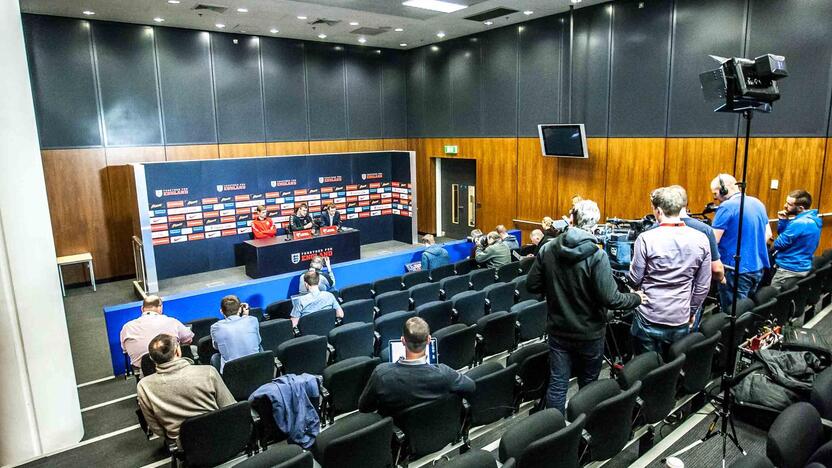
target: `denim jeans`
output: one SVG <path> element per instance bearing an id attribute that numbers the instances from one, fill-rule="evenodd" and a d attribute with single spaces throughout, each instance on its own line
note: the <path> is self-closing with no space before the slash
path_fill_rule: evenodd
<path id="1" fill-rule="evenodd" d="M 763 277 L 763 270 L 753 272 L 739 273 L 739 279 L 738 300 L 745 298 L 757 290 Z M 736 275 L 735 271 L 726 269 L 725 274 L 726 282 L 719 285 L 719 292 L 720 304 L 722 312 L 730 315 L 731 311 L 733 296 L 733 288 Z"/>
<path id="2" fill-rule="evenodd" d="M 631 333 L 633 340 L 633 349 L 635 354 L 642 354 L 653 350 L 663 356 L 669 347 L 675 342 L 688 335 L 690 331 L 688 323 L 676 327 L 659 325 L 650 323 L 638 313 L 634 313 L 631 329 Z"/>
<path id="3" fill-rule="evenodd" d="M 579 387 L 583 387 L 598 378 L 601 368 L 604 349 L 604 338 L 586 341 L 580 340 L 572 340 L 549 336 L 550 363 L 551 375 L 546 397 L 548 408 L 555 408 L 564 413 L 569 381 L 573 374 L 577 376 Z"/>

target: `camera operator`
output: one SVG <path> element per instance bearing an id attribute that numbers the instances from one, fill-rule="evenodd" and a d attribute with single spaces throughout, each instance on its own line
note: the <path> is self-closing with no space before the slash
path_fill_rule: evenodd
<path id="1" fill-rule="evenodd" d="M 491 231 L 485 236 L 480 237 L 479 241 L 476 245 L 475 261 L 482 266 L 488 268 L 498 268 L 511 262 L 511 256 L 510 249 L 502 242 L 499 234 L 495 231 Z"/>
<path id="2" fill-rule="evenodd" d="M 318 273 L 319 277 L 319 289 L 322 291 L 329 291 L 336 288 L 334 272 L 332 268 L 329 256 L 324 256 L 316 255 L 311 261 L 307 271 L 314 271 Z M 299 294 L 306 294 L 308 291 L 307 285 L 303 280 L 303 275 L 301 275 L 299 281 Z"/>
<path id="3" fill-rule="evenodd" d="M 787 279 L 807 276 L 813 265 L 813 255 L 819 244 L 822 221 L 817 215 L 817 210 L 811 210 L 812 197 L 806 190 L 794 190 L 787 195 L 784 210 L 778 212 L 778 236 L 773 243 L 773 247 L 777 252 L 775 257 L 776 271 L 771 283 L 775 287 L 782 288 Z"/>
<path id="4" fill-rule="evenodd" d="M 719 249 L 721 259 L 725 267 L 725 277 L 719 288 L 721 310 L 730 314 L 733 297 L 733 281 L 738 281 L 738 300 L 747 297 L 757 289 L 762 279 L 764 270 L 770 266 L 767 245 L 767 241 L 772 235 L 765 206 L 759 199 L 746 195 L 744 210 L 741 253 L 741 265 L 736 267 L 734 257 L 736 252 L 741 194 L 735 178 L 728 174 L 721 174 L 712 180 L 710 186 L 714 199 L 720 202 L 712 224 Z"/>
<path id="5" fill-rule="evenodd" d="M 563 411 L 570 377 L 575 372 L 580 388 L 598 379 L 603 357 L 607 309 L 625 310 L 634 308 L 646 300 L 642 293 L 622 293 L 618 291 L 607 254 L 596 245 L 596 239 L 592 233 L 600 217 L 600 212 L 596 203 L 587 199 L 577 203 L 573 211 L 573 226 L 551 241 L 541 245 L 540 250 L 528 273 L 526 287 L 531 293 L 545 293 L 548 308 L 547 329 L 549 338 L 551 375 L 547 396 L 547 406 Z"/>
<path id="6" fill-rule="evenodd" d="M 517 239 L 513 235 L 508 233 L 508 231 L 504 225 L 501 224 L 496 226 L 495 230 L 499 235 L 502 242 L 510 249 L 519 249 L 520 245 Z"/>
<path id="7" fill-rule="evenodd" d="M 220 352 L 212 356 L 211 362 L 222 373 L 226 362 L 259 352 L 261 348 L 261 339 L 258 320 L 254 317 L 249 315 L 250 308 L 248 304 L 240 301 L 236 295 L 230 295 L 222 298 L 219 309 L 225 318 L 214 323 L 210 328 L 210 334 L 214 347 Z"/>
<path id="8" fill-rule="evenodd" d="M 477 247 L 480 243 L 481 239 L 484 237 L 483 232 L 479 229 L 473 229 L 468 237 L 468 241 L 472 243 L 471 250 L 469 256 L 470 259 L 475 259 L 477 251 Z"/>
<path id="9" fill-rule="evenodd" d="M 687 226 L 678 215 L 686 202 L 680 191 L 668 186 L 653 191 L 651 195 L 653 213 L 660 224 L 657 228 L 643 232 L 635 241 L 629 275 L 630 281 L 642 289 L 648 298 L 648 303 L 637 308 L 633 318 L 631 332 L 635 353 L 639 354 L 650 351 L 655 351 L 661 354 L 674 342 L 688 335 L 691 325 L 709 290 L 711 278 L 711 261 L 709 240 L 705 234 Z"/>

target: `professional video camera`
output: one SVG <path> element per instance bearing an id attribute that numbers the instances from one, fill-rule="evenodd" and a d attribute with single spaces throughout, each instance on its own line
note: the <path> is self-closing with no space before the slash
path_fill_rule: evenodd
<path id="1" fill-rule="evenodd" d="M 481 246 L 482 248 L 486 248 L 488 246 L 488 242 L 487 235 L 483 234 L 479 234 L 481 235 L 473 236 L 467 236 L 466 239 L 473 244 Z"/>
<path id="2" fill-rule="evenodd" d="M 753 60 L 742 58 L 726 58 L 710 55 L 713 59 L 720 63 L 719 68 L 703 73 L 699 76 L 704 95 L 706 100 L 718 100 L 725 101 L 714 110 L 717 112 L 742 112 L 748 110 L 756 110 L 762 112 L 771 112 L 771 103 L 780 98 L 780 93 L 776 81 L 788 76 L 784 57 L 772 54 L 768 54 L 757 57 Z"/>
<path id="3" fill-rule="evenodd" d="M 607 218 L 605 223 L 596 227 L 594 234 L 608 255 L 613 272 L 628 272 L 630 265 L 633 245 L 638 235 L 656 225 L 656 219 L 651 213 L 640 219 Z"/>

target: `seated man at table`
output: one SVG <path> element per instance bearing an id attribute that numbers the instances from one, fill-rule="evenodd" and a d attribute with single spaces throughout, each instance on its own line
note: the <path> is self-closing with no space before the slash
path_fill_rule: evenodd
<path id="1" fill-rule="evenodd" d="M 299 320 L 302 316 L 310 313 L 328 309 L 334 309 L 337 317 L 342 319 L 344 315 L 343 311 L 334 295 L 327 291 L 321 291 L 319 287 L 320 276 L 315 270 L 310 270 L 305 273 L 302 279 L 309 293 L 293 298 L 293 308 L 290 315 L 293 327 L 297 327 Z"/>
<path id="2" fill-rule="evenodd" d="M 269 216 L 265 206 L 261 205 L 257 207 L 257 213 L 255 218 L 252 222 L 252 232 L 255 239 L 271 238 L 275 236 L 277 229 L 273 221 Z"/>
<path id="3" fill-rule="evenodd" d="M 310 263 L 308 271 L 314 271 L 318 273 L 319 277 L 319 289 L 322 291 L 327 291 L 335 289 L 335 276 L 332 270 L 329 257 L 315 256 Z M 307 285 L 303 280 L 303 276 L 302 274 L 299 283 L 299 294 L 305 294 L 308 292 Z"/>
<path id="4" fill-rule="evenodd" d="M 222 374 L 226 362 L 260 352 L 261 348 L 261 338 L 259 328 L 259 321 L 254 317 L 249 315 L 249 304 L 241 303 L 237 296 L 229 295 L 222 298 L 220 305 L 220 311 L 226 318 L 216 322 L 209 328 L 214 348 L 220 352 L 212 356 L 211 362 Z"/>
<path id="5" fill-rule="evenodd" d="M 295 209 L 295 214 L 290 217 L 290 222 L 289 227 L 291 231 L 296 231 L 310 229 L 315 226 L 311 217 L 308 213 L 308 208 L 307 204 L 303 203 Z"/>
<path id="6" fill-rule="evenodd" d="M 163 314 L 162 299 L 155 295 L 149 295 L 144 299 L 141 310 L 141 316 L 125 324 L 120 333 L 121 348 L 128 354 L 134 370 L 140 370 L 142 357 L 148 353 L 148 345 L 154 337 L 162 333 L 178 337 L 180 344 L 190 344 L 194 336 L 193 332 L 178 320 Z"/>
<path id="7" fill-rule="evenodd" d="M 341 225 L 341 220 L 340 213 L 334 203 L 329 203 L 326 207 L 325 211 L 321 215 L 316 221 L 319 227 L 334 226 L 340 229 Z"/>

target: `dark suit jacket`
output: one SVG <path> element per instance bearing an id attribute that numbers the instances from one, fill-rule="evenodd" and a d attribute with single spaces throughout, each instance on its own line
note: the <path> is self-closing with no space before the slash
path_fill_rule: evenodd
<path id="1" fill-rule="evenodd" d="M 332 222 L 330 222 L 330 216 L 328 212 L 324 211 L 318 219 L 319 226 L 336 226 L 341 227 L 341 221 L 340 212 L 336 212 L 333 218 Z"/>
<path id="2" fill-rule="evenodd" d="M 308 223 L 312 222 L 311 216 L 307 215 L 303 217 L 298 216 L 293 214 L 290 219 L 290 230 L 292 231 L 305 230 L 304 225 L 308 224 Z"/>

